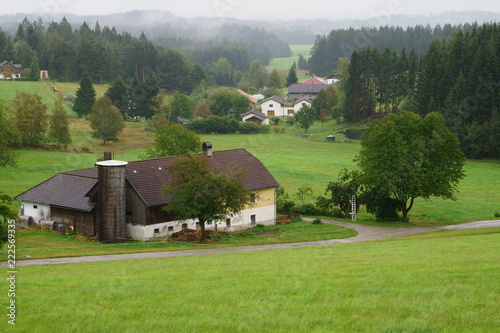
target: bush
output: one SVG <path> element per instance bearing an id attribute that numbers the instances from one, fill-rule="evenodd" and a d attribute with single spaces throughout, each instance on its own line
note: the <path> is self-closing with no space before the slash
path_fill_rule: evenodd
<path id="1" fill-rule="evenodd" d="M 281 131 L 281 127 L 277 126 L 274 126 L 273 129 L 276 134 L 279 134 Z"/>
<path id="2" fill-rule="evenodd" d="M 322 224 L 322 223 L 321 219 L 314 219 L 312 222 L 312 224 L 316 224 L 317 225 Z"/>
<path id="3" fill-rule="evenodd" d="M 253 122 L 241 122 L 239 125 L 239 133 L 242 134 L 258 134 L 260 131 L 260 126 L 262 125 L 259 125 Z"/>
<path id="4" fill-rule="evenodd" d="M 494 215 L 495 218 L 500 218 L 500 213 L 499 212 L 495 212 Z"/>
<path id="5" fill-rule="evenodd" d="M 228 117 L 210 116 L 209 118 L 192 121 L 188 126 L 189 129 L 199 134 L 209 134 L 213 133 L 220 134 L 232 134 L 236 133 L 239 129 L 239 122 L 236 120 Z"/>

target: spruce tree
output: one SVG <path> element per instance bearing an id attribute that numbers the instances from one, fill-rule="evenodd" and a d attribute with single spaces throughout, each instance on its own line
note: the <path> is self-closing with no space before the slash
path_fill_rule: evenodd
<path id="1" fill-rule="evenodd" d="M 122 114 L 125 119 L 127 115 L 130 116 L 129 105 L 130 107 L 130 95 L 129 90 L 120 76 L 119 78 L 114 81 L 113 85 L 109 88 L 104 95 L 111 99 L 113 105 L 117 107 Z"/>
<path id="2" fill-rule="evenodd" d="M 289 86 L 298 82 L 298 78 L 296 72 L 296 71 L 293 65 L 292 66 L 289 71 L 287 79 L 287 86 Z M 294 64 L 295 66 L 295 61 Z"/>
<path id="3" fill-rule="evenodd" d="M 93 87 L 92 82 L 88 73 L 89 72 L 83 72 L 80 82 L 80 87 L 76 93 L 76 97 L 74 102 L 73 109 L 78 115 L 79 117 L 87 115 L 90 113 L 91 109 L 94 104 L 96 100 L 96 93 Z"/>
<path id="4" fill-rule="evenodd" d="M 30 71 L 30 81 L 39 81 L 40 75 L 40 70 L 37 57 L 38 56 L 34 55 L 32 61 Z"/>

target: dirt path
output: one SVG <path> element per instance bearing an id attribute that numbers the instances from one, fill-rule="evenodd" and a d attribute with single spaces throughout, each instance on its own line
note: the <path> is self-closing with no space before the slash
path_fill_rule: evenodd
<path id="1" fill-rule="evenodd" d="M 106 261 L 177 257 L 184 256 L 203 255 L 240 252 L 257 251 L 292 248 L 310 246 L 315 246 L 359 242 L 384 239 L 441 230 L 457 230 L 483 228 L 500 227 L 500 220 L 482 221 L 449 226 L 431 227 L 384 227 L 356 224 L 327 220 L 323 220 L 324 223 L 331 224 L 353 229 L 357 231 L 358 235 L 354 237 L 346 239 L 337 239 L 320 241 L 296 243 L 278 244 L 250 246 L 210 249 L 196 250 L 171 251 L 125 254 L 107 255 L 76 257 L 60 258 L 25 260 L 17 261 L 16 266 L 46 265 Z M 7 261 L 0 262 L 0 267 L 7 267 Z M 312 221 L 312 219 L 303 218 L 307 221 Z"/>

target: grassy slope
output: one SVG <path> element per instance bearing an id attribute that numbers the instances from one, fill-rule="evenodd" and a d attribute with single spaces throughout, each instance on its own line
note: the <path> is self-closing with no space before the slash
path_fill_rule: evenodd
<path id="1" fill-rule="evenodd" d="M 272 59 L 270 63 L 266 68 L 270 71 L 276 69 L 288 73 L 288 71 L 295 61 L 296 65 L 298 63 L 299 55 L 301 54 L 307 59 L 309 55 L 312 45 L 291 45 L 290 47 L 293 53 L 293 57 L 278 58 Z M 311 76 L 306 75 L 306 71 L 297 71 L 299 82 L 303 81 L 309 78 Z"/>
<path id="2" fill-rule="evenodd" d="M 269 251 L 175 258 L 44 266 L 18 267 L 17 326 L 28 332 L 136 332 L 140 331 L 159 332 L 496 332 L 500 324 L 498 297 L 500 290 L 500 228 L 496 229 L 440 232 L 386 241 Z"/>
<path id="3" fill-rule="evenodd" d="M 32 82 L 28 81 L 0 81 L 0 98 L 7 101 L 11 101 L 15 96 L 17 91 L 23 91 L 33 93 L 38 93 L 42 98 L 42 102 L 47 105 L 48 114 L 51 114 L 54 106 L 54 99 L 59 97 L 54 92 L 52 87 L 53 81 L 47 81 Z M 56 85 L 59 90 L 60 94 L 65 95 L 63 96 L 71 95 L 75 96 L 76 91 L 79 87 L 79 83 L 62 83 L 56 82 Z M 106 91 L 108 87 L 101 85 L 94 85 L 95 90 L 96 88 L 97 97 L 101 97 Z M 76 117 L 76 114 L 70 107 L 66 106 L 66 110 L 71 117 Z"/>

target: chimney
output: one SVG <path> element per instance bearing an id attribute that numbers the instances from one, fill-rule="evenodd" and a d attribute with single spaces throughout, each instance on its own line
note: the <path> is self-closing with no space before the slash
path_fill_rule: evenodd
<path id="1" fill-rule="evenodd" d="M 203 148 L 203 152 L 207 155 L 205 156 L 211 157 L 213 155 L 212 148 L 212 143 L 210 142 L 204 142 L 202 146 Z"/>
<path id="2" fill-rule="evenodd" d="M 113 159 L 112 154 L 112 152 L 104 152 L 103 161 L 105 161 L 112 160 Z"/>
<path id="3" fill-rule="evenodd" d="M 113 243 L 125 241 L 126 235 L 126 193 L 125 168 L 128 162 L 112 160 L 97 162 L 98 172 L 98 192 L 97 215 L 97 224 L 98 238 L 100 242 L 109 242 Z"/>

